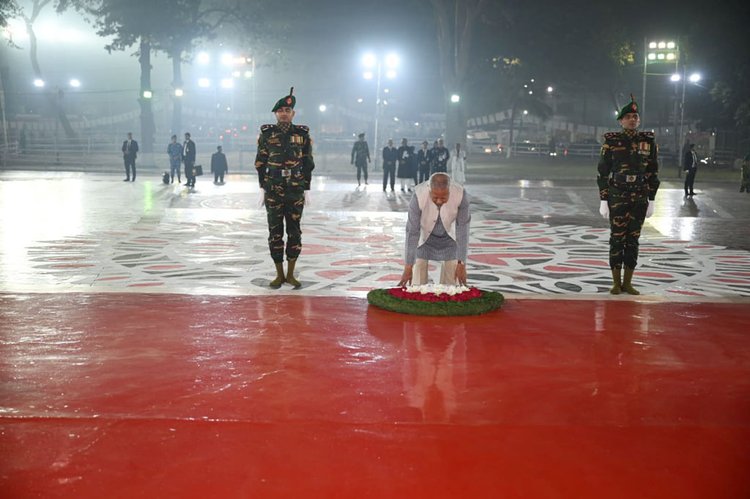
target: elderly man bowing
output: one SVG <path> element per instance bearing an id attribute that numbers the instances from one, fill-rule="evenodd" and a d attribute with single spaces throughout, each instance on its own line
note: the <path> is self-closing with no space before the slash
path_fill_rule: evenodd
<path id="1" fill-rule="evenodd" d="M 462 186 L 452 181 L 448 174 L 440 172 L 432 175 L 428 181 L 418 185 L 410 203 L 406 228 L 405 264 L 399 287 L 409 284 L 418 285 L 427 284 L 429 260 L 442 262 L 440 283 L 450 285 L 467 285 L 466 259 L 468 250 L 468 239 L 471 216 L 469 212 L 469 199 Z"/>

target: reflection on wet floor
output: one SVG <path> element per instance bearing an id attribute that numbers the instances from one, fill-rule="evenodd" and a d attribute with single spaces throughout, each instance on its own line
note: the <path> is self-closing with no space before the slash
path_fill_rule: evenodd
<path id="1" fill-rule="evenodd" d="M 265 211 L 259 210 L 257 181 L 232 175 L 222 187 L 199 181 L 194 191 L 145 179 L 124 184 L 118 176 L 3 174 L 0 182 L 0 497 L 493 497 L 660 498 L 748 497 L 750 344 L 745 333 L 750 315 L 750 258 L 745 204 L 719 190 L 683 200 L 678 189 L 665 186 L 642 238 L 637 299 L 608 296 L 607 225 L 598 215 L 596 186 L 552 182 L 468 185 L 473 201 L 469 278 L 473 285 L 510 294 L 502 309 L 485 315 L 459 318 L 408 316 L 369 307 L 362 297 L 370 288 L 393 286 L 401 274 L 405 215 L 410 196 L 318 178 L 303 220 L 303 252 L 298 268 L 303 289 L 271 291 Z"/>

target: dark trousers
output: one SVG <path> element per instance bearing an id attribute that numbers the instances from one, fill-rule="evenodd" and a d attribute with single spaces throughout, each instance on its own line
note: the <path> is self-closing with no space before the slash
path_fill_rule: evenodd
<path id="1" fill-rule="evenodd" d="M 697 170 L 696 168 L 692 168 L 687 171 L 685 179 L 684 188 L 685 195 L 694 194 L 693 187 Z"/>
<path id="2" fill-rule="evenodd" d="M 219 172 L 214 172 L 214 182 L 217 183 L 224 183 L 224 177 L 225 173 L 223 170 Z"/>
<path id="3" fill-rule="evenodd" d="M 170 181 L 173 182 L 175 177 L 176 175 L 179 183 L 181 181 L 180 172 L 180 163 L 178 162 L 170 162 Z"/>
<path id="4" fill-rule="evenodd" d="M 369 181 L 368 180 L 368 166 L 366 161 L 362 162 L 357 162 L 355 163 L 357 170 L 357 180 L 359 184 L 363 173 L 365 182 Z"/>
<path id="5" fill-rule="evenodd" d="M 301 222 L 304 206 L 304 190 L 300 187 L 287 186 L 284 180 L 269 182 L 265 189 L 264 200 L 266 209 L 269 232 L 268 244 L 271 256 L 275 263 L 282 263 L 285 252 L 288 261 L 295 259 L 299 256 L 302 247 L 301 238 Z M 287 240 L 285 246 L 284 239 L 284 232 L 286 232 Z"/>
<path id="6" fill-rule="evenodd" d="M 394 190 L 395 182 L 396 166 L 396 162 L 384 162 L 383 167 L 383 190 L 386 190 L 387 185 L 390 177 L 390 184 L 391 190 Z"/>
<path id="7" fill-rule="evenodd" d="M 195 185 L 196 178 L 193 174 L 193 170 L 194 162 L 192 161 L 185 160 L 184 165 L 185 169 L 186 183 L 185 185 L 189 187 L 194 187 Z"/>
<path id="8" fill-rule="evenodd" d="M 135 158 L 126 156 L 124 158 L 124 163 L 126 174 L 126 178 L 129 180 L 135 181 L 136 177 L 136 169 Z M 132 171 L 132 177 L 131 174 L 131 169 Z"/>
<path id="9" fill-rule="evenodd" d="M 421 183 L 429 179 L 430 175 L 430 171 L 429 166 L 425 167 L 420 167 L 419 170 L 419 181 L 416 183 Z"/>
<path id="10" fill-rule="evenodd" d="M 625 192 L 614 192 L 610 186 L 609 197 L 610 219 L 610 251 L 609 258 L 610 268 L 625 266 L 632 269 L 636 268 L 639 251 L 639 241 L 642 225 L 645 219 L 646 211 L 648 207 L 648 196 Z"/>

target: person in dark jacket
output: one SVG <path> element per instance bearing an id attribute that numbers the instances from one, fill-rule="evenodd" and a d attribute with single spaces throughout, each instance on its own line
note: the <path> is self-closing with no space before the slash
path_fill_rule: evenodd
<path id="1" fill-rule="evenodd" d="M 351 158 L 351 164 L 355 165 L 357 170 L 357 176 L 358 186 L 361 185 L 361 178 L 363 172 L 364 174 L 364 179 L 366 186 L 368 183 L 368 164 L 370 161 L 370 156 L 368 144 L 365 140 L 365 134 L 361 132 L 358 136 L 358 141 L 355 142 L 352 149 Z"/>
<path id="2" fill-rule="evenodd" d="M 413 147 L 409 146 L 407 138 L 403 138 L 401 145 L 398 149 L 398 163 L 397 176 L 400 180 L 401 188 L 401 192 L 405 192 L 405 187 L 411 193 L 411 181 L 415 177 L 413 170 L 414 163 L 413 158 L 414 154 Z"/>
<path id="3" fill-rule="evenodd" d="M 225 173 L 228 173 L 228 167 L 227 160 L 225 155 L 222 151 L 222 146 L 217 146 L 217 152 L 212 155 L 211 162 L 211 171 L 214 175 L 214 184 L 224 184 L 224 177 Z"/>
<path id="4" fill-rule="evenodd" d="M 390 187 L 392 192 L 394 192 L 396 168 L 396 163 L 398 159 L 398 150 L 393 145 L 393 140 L 389 138 L 388 145 L 382 150 L 383 168 L 383 191 L 385 191 L 390 178 Z"/>
<path id="5" fill-rule="evenodd" d="M 186 187 L 195 187 L 196 177 L 194 174 L 194 167 L 196 159 L 196 146 L 194 141 L 192 141 L 190 133 L 185 133 L 185 139 L 183 146 L 182 158 L 184 166 L 186 178 Z"/>
<path id="6" fill-rule="evenodd" d="M 698 165 L 698 160 L 697 155 L 694 149 L 695 144 L 689 144 L 688 149 L 684 152 L 683 165 L 684 171 L 686 175 L 684 185 L 684 193 L 685 197 L 694 196 L 694 183 Z"/>
<path id="7" fill-rule="evenodd" d="M 449 150 L 445 147 L 442 139 L 438 139 L 437 143 L 437 147 L 433 148 L 433 168 L 432 173 L 436 173 L 440 172 L 445 173 L 447 172 L 447 163 L 450 158 L 450 154 Z"/>
<path id="8" fill-rule="evenodd" d="M 423 141 L 421 149 L 417 152 L 416 159 L 418 175 L 418 179 L 417 184 L 421 183 L 425 181 L 429 178 L 430 174 L 430 168 L 431 154 L 428 148 L 428 141 Z"/>
<path id="9" fill-rule="evenodd" d="M 134 182 L 136 178 L 136 166 L 135 162 L 139 149 L 137 141 L 133 140 L 132 133 L 128 132 L 127 135 L 127 139 L 123 142 L 121 150 L 122 150 L 124 163 L 126 174 L 126 179 L 123 181 L 130 181 Z M 131 170 L 132 172 L 132 178 L 131 175 Z"/>

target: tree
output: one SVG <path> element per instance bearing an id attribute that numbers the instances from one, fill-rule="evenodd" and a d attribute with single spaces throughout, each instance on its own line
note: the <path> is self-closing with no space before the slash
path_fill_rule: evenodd
<path id="1" fill-rule="evenodd" d="M 466 117 L 460 97 L 465 94 L 472 59 L 472 45 L 477 27 L 490 2 L 486 0 L 430 0 L 437 26 L 437 37 L 446 116 L 446 142 L 450 144 L 466 142 Z M 453 93 L 459 97 L 458 102 L 451 102 Z"/>
<path id="2" fill-rule="evenodd" d="M 21 17 L 24 21 L 29 38 L 29 52 L 32 69 L 36 78 L 44 81 L 45 79 L 38 60 L 38 41 L 34 29 L 34 24 L 40 14 L 46 7 L 52 3 L 52 0 L 32 0 L 31 4 L 29 8 L 20 10 Z M 62 100 L 64 96 L 63 90 L 58 87 L 53 92 L 49 92 L 45 94 L 48 103 L 68 138 L 74 138 L 76 134 L 69 121 L 62 105 Z"/>
<path id="3" fill-rule="evenodd" d="M 0 4 L 0 28 L 5 28 L 8 24 L 9 20 L 19 15 L 20 15 L 20 9 L 15 0 L 6 0 Z"/>

